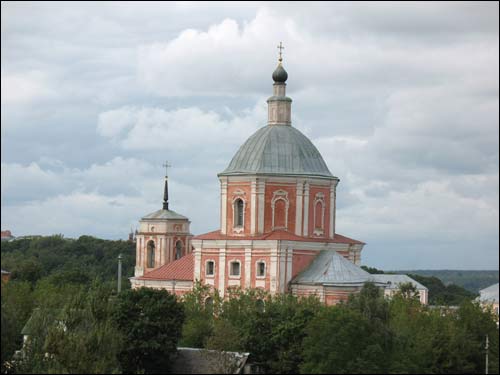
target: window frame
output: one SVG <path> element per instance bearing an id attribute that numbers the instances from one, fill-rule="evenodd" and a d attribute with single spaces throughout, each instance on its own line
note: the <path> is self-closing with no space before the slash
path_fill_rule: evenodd
<path id="1" fill-rule="evenodd" d="M 255 271 L 256 278 L 260 279 L 264 279 L 266 277 L 267 271 L 267 265 L 266 261 L 261 259 L 261 260 L 256 261 L 255 266 L 256 266 Z M 264 271 L 263 275 L 259 275 L 259 264 L 264 264 Z"/>
<path id="2" fill-rule="evenodd" d="M 228 272 L 229 278 L 240 279 L 241 277 L 241 261 L 236 259 L 232 260 L 228 263 L 229 268 Z M 233 269 L 232 265 L 234 264 L 237 263 L 239 272 L 238 275 L 234 275 L 232 272 Z"/>
<path id="3" fill-rule="evenodd" d="M 214 278 L 215 276 L 216 271 L 215 270 L 216 264 L 215 266 L 215 261 L 211 259 L 207 260 L 206 259 L 205 266 L 205 277 L 210 278 Z M 208 263 L 211 263 L 209 262 L 213 263 L 212 274 L 209 274 L 208 271 Z"/>

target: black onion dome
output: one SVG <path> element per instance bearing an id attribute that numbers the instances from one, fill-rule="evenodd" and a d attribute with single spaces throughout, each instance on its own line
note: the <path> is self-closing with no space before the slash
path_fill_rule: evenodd
<path id="1" fill-rule="evenodd" d="M 287 72 L 286 71 L 283 67 L 281 63 L 280 62 L 272 75 L 273 80 L 278 83 L 283 83 L 287 80 L 288 76 Z"/>

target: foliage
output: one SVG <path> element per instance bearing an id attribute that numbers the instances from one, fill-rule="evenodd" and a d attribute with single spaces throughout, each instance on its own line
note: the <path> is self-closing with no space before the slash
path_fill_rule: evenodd
<path id="1" fill-rule="evenodd" d="M 473 293 L 477 293 L 482 289 L 499 282 L 499 270 L 415 270 L 413 271 L 395 271 L 395 273 L 414 274 L 427 277 L 437 277 L 446 285 L 454 284 L 467 290 Z"/>
<path id="2" fill-rule="evenodd" d="M 323 308 L 316 298 L 298 298 L 289 294 L 283 294 L 272 296 L 262 290 L 246 290 L 234 289 L 228 299 L 214 304 L 215 317 L 213 333 L 205 340 L 207 349 L 250 352 L 254 361 L 261 366 L 264 371 L 272 373 L 297 373 L 301 362 L 302 354 L 302 341 L 305 336 L 305 328 L 309 321 Z"/>
<path id="3" fill-rule="evenodd" d="M 141 288 L 137 290 L 128 290 L 119 294 L 116 300 L 116 307 L 113 314 L 113 318 L 124 337 L 124 346 L 119 356 L 122 369 L 125 373 L 135 373 L 139 372 L 152 373 L 164 373 L 168 368 L 172 354 L 176 352 L 177 343 L 180 337 L 184 318 L 184 310 L 182 305 L 177 301 L 176 297 L 164 290 L 158 290 L 147 288 Z"/>
<path id="4" fill-rule="evenodd" d="M 409 274 L 408 276 L 419 282 L 427 287 L 429 291 L 429 304 L 434 305 L 445 305 L 449 306 L 451 305 L 456 306 L 460 305 L 463 301 L 470 300 L 476 297 L 477 295 L 461 287 L 454 284 L 444 285 L 442 281 L 436 277 L 427 277 L 414 274 Z"/>
<path id="5" fill-rule="evenodd" d="M 477 297 L 477 293 L 466 289 L 464 287 L 451 283 L 445 285 L 442 280 L 434 275 L 448 275 L 456 273 L 463 278 L 456 277 L 450 279 L 455 280 L 464 281 L 465 275 L 474 274 L 477 280 L 481 281 L 483 286 L 488 286 L 498 281 L 498 271 L 417 271 L 418 273 L 410 273 L 407 271 L 398 271 L 394 273 L 406 274 L 410 277 L 428 288 L 429 294 L 429 304 L 434 305 L 438 305 L 457 306 L 464 301 Z M 372 274 L 392 274 L 395 272 L 385 272 L 374 267 L 360 266 L 366 271 Z M 483 285 L 485 282 L 490 284 Z M 482 279 L 479 275 L 483 275 Z"/>
<path id="6" fill-rule="evenodd" d="M 134 244 L 126 241 L 112 241 L 99 239 L 89 236 L 81 236 L 76 240 L 64 238 L 60 235 L 1 242 L 1 248 L 2 268 L 11 272 L 12 280 L 27 281 L 34 285 L 41 280 L 47 277 L 54 285 L 69 284 L 75 284 L 89 286 L 96 277 L 104 281 L 112 281 L 116 286 L 117 262 L 118 254 L 123 254 L 123 286 L 128 287 L 127 277 L 132 277 L 135 264 L 135 253 Z"/>
<path id="7" fill-rule="evenodd" d="M 56 309 L 43 305 L 35 311 L 25 329 L 29 335 L 29 339 L 23 349 L 23 357 L 17 364 L 17 371 L 24 373 L 116 373 L 120 371 L 119 363 L 117 359 L 123 341 L 121 335 L 110 318 L 112 309 L 111 290 L 95 283 L 89 291 L 83 290 L 79 293 L 72 296 L 63 308 Z"/>
<path id="8" fill-rule="evenodd" d="M 335 373 L 339 374 L 346 373 L 385 373 L 386 362 L 384 358 L 386 351 L 382 344 L 384 341 L 377 329 L 371 324 L 369 319 L 361 313 L 344 305 L 327 309 L 313 319 L 307 328 L 307 335 L 304 341 L 304 362 L 301 367 L 301 371 L 305 373 L 322 373 L 326 374 Z"/>

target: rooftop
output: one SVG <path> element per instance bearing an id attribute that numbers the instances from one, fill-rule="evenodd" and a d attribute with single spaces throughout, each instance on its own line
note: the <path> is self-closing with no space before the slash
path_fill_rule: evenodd
<path id="1" fill-rule="evenodd" d="M 267 125 L 258 130 L 240 147 L 228 166 L 219 176 L 224 176 L 249 174 L 305 176 L 315 176 L 323 178 L 336 179 L 331 173 L 318 150 L 307 137 L 298 130 L 291 126 Z"/>
<path id="2" fill-rule="evenodd" d="M 164 265 L 147 273 L 140 277 L 135 278 L 141 280 L 181 280 L 192 281 L 194 273 L 194 255 L 190 253 L 173 262 Z"/>
<path id="3" fill-rule="evenodd" d="M 334 239 L 328 238 L 308 237 L 298 236 L 290 232 L 283 230 L 276 230 L 266 234 L 254 236 L 230 236 L 222 234 L 219 229 L 215 231 L 210 232 L 193 237 L 194 240 L 266 240 L 282 240 L 306 242 L 319 242 L 336 243 L 359 244 L 363 244 L 365 243 L 336 233 Z"/>

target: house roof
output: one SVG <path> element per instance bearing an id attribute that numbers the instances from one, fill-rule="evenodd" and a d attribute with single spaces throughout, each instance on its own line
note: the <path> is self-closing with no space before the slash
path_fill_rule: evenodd
<path id="1" fill-rule="evenodd" d="M 359 244 L 363 244 L 365 243 L 336 233 L 334 239 L 328 238 L 307 237 L 299 236 L 284 230 L 276 230 L 266 234 L 255 236 L 230 236 L 222 234 L 219 230 L 218 230 L 195 236 L 193 239 L 206 240 L 284 240 L 306 242 L 319 242 L 338 243 Z"/>
<path id="2" fill-rule="evenodd" d="M 499 283 L 490 286 L 479 291 L 480 295 L 479 299 L 480 299 L 481 302 L 490 302 L 499 303 Z"/>
<path id="3" fill-rule="evenodd" d="M 194 274 L 194 257 L 193 253 L 190 253 L 173 262 L 164 265 L 147 273 L 140 277 L 135 278 L 141 280 L 183 280 L 192 281 Z"/>
<path id="4" fill-rule="evenodd" d="M 248 353 L 230 352 L 192 348 L 179 347 L 176 354 L 171 361 L 171 372 L 178 374 L 211 374 L 230 373 L 237 374 L 242 372 L 250 354 Z"/>
<path id="5" fill-rule="evenodd" d="M 172 210 L 160 209 L 143 217 L 142 220 L 147 220 L 168 219 L 173 219 L 188 220 L 188 218 L 173 211 Z"/>
<path id="6" fill-rule="evenodd" d="M 409 282 L 416 288 L 420 290 L 428 290 L 425 286 L 406 275 L 392 274 L 372 274 L 372 278 L 376 281 L 386 284 L 385 289 L 399 289 L 400 284 L 408 283 Z"/>
<path id="7" fill-rule="evenodd" d="M 322 250 L 309 266 L 292 280 L 292 284 L 320 284 L 343 285 L 359 285 L 368 282 L 373 282 L 372 275 L 367 272 L 333 250 Z"/>
<path id="8" fill-rule="evenodd" d="M 298 176 L 316 176 L 321 178 L 336 179 L 331 173 L 318 150 L 308 138 L 293 126 L 267 125 L 258 130 L 240 147 L 228 166 L 219 176 L 224 176 L 254 174 Z"/>

